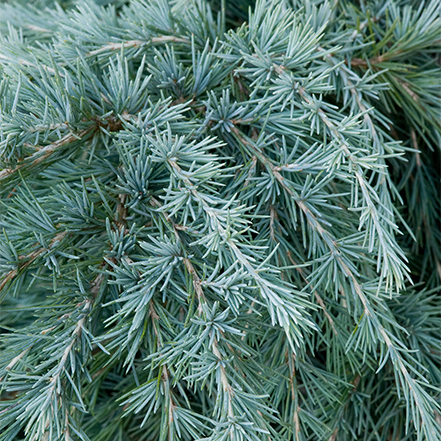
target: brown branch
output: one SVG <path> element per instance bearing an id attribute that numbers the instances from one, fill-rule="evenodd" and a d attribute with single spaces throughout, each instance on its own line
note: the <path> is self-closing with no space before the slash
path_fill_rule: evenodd
<path id="1" fill-rule="evenodd" d="M 224 366 L 223 367 L 222 362 L 223 358 L 218 348 L 216 337 L 213 341 L 212 348 L 213 354 L 218 358 L 221 374 L 221 383 L 223 387 L 224 392 L 226 392 L 228 396 L 228 415 L 230 418 L 234 418 L 234 410 L 232 404 L 232 399 L 234 392 L 228 380 Z"/>
<path id="2" fill-rule="evenodd" d="M 420 105 L 419 98 L 418 94 L 417 94 L 411 89 L 409 84 L 406 82 L 399 79 L 398 80 L 399 83 L 403 88 L 411 97 L 416 103 Z"/>
<path id="3" fill-rule="evenodd" d="M 189 259 L 188 258 L 184 258 L 183 260 L 184 264 L 188 271 L 191 275 L 193 280 L 193 284 L 195 291 L 196 292 L 199 304 L 198 309 L 198 314 L 201 315 L 202 311 L 202 304 L 207 302 L 206 301 L 205 294 L 204 294 L 201 281 L 197 274 L 193 265 Z"/>
<path id="4" fill-rule="evenodd" d="M 127 208 L 125 205 L 127 197 L 127 195 L 125 194 L 120 194 L 118 197 L 117 214 L 117 218 L 116 223 L 118 227 L 119 228 L 123 230 L 123 232 L 126 232 L 127 228 Z"/>
<path id="5" fill-rule="evenodd" d="M 41 248 L 21 258 L 21 260 L 26 260 L 26 261 L 13 270 L 12 270 L 6 274 L 0 283 L 0 293 L 7 284 L 9 282 L 15 277 L 17 276 L 19 272 L 25 269 L 33 263 L 43 252 L 51 250 L 54 246 L 64 238 L 68 233 L 67 231 L 62 231 L 64 232 L 57 233 L 53 239 L 51 240 L 48 248 Z"/>
<path id="6" fill-rule="evenodd" d="M 0 171 L 0 181 L 8 177 L 23 168 L 28 167 L 32 167 L 42 162 L 63 146 L 74 142 L 80 140 L 90 133 L 95 131 L 99 131 L 101 127 L 105 128 L 111 132 L 116 132 L 123 129 L 123 120 L 128 121 L 135 116 L 125 112 L 117 116 L 112 115 L 104 119 L 97 117 L 93 118 L 90 122 L 94 124 L 83 130 L 78 133 L 71 132 L 60 139 L 50 144 L 43 147 L 36 145 L 27 144 L 27 147 L 31 147 L 36 149 L 36 152 L 26 158 L 14 168 L 7 168 Z M 69 128 L 68 122 L 48 126 L 46 129 L 42 127 L 35 128 L 30 130 L 31 133 L 43 130 L 54 130 L 58 128 Z M 108 102 L 107 98 L 103 94 L 103 99 Z"/>
<path id="7" fill-rule="evenodd" d="M 218 343 L 216 338 L 214 338 L 212 346 L 212 351 L 215 356 L 219 359 L 219 363 L 221 375 L 221 383 L 223 387 L 224 392 L 228 393 L 228 416 L 233 419 L 234 416 L 234 411 L 232 405 L 232 397 L 234 392 L 228 380 L 225 369 L 222 363 L 223 358 L 218 348 Z M 193 285 L 197 295 L 199 303 L 198 310 L 198 315 L 202 315 L 202 304 L 206 302 L 206 299 L 202 287 L 202 283 L 193 266 L 190 260 L 184 257 L 184 263 L 187 269 L 192 276 L 193 280 Z"/>
<path id="8" fill-rule="evenodd" d="M 93 56 L 108 51 L 116 51 L 127 48 L 139 47 L 150 44 L 154 44 L 171 42 L 180 43 L 190 44 L 190 42 L 187 38 L 183 38 L 172 36 L 160 36 L 158 37 L 154 37 L 149 40 L 131 40 L 119 43 L 109 43 L 105 45 L 98 49 L 91 51 L 86 54 L 88 56 Z"/>
<path id="9" fill-rule="evenodd" d="M 416 163 L 419 169 L 420 167 L 421 169 L 421 160 L 420 153 L 417 140 L 416 132 L 412 127 L 411 132 L 411 137 L 413 146 L 416 151 L 417 149 L 417 152 L 415 152 L 416 156 Z"/>
<path id="10" fill-rule="evenodd" d="M 378 56 L 372 58 L 367 61 L 363 59 L 357 58 L 352 59 L 350 65 L 352 67 L 360 67 L 364 69 L 367 69 L 371 67 L 376 68 L 378 71 L 379 69 L 376 65 L 387 61 L 388 57 L 388 53 Z M 420 100 L 419 99 L 419 95 L 413 91 L 408 83 L 402 80 L 396 79 L 401 86 L 410 96 L 415 102 L 421 106 Z M 394 56 L 400 52 L 395 52 Z"/>
<path id="11" fill-rule="evenodd" d="M 328 441 L 335 441 L 338 434 L 338 428 L 336 428 L 331 436 Z"/>
<path id="12" fill-rule="evenodd" d="M 36 32 L 47 33 L 52 33 L 52 31 L 38 26 L 36 25 L 30 24 L 28 23 L 23 26 L 31 30 Z"/>
<path id="13" fill-rule="evenodd" d="M 38 65 L 29 61 L 24 59 L 10 58 L 4 55 L 0 54 L 0 60 L 3 60 L 11 62 L 17 62 L 21 65 L 26 66 L 38 68 L 40 68 L 40 67 L 47 72 L 54 74 L 56 73 L 55 69 L 52 68 L 44 65 Z M 65 76 L 61 73 L 59 73 L 60 76 Z"/>
<path id="14" fill-rule="evenodd" d="M 59 140 L 44 147 L 39 148 L 37 152 L 28 157 L 23 161 L 13 168 L 4 169 L 0 171 L 0 180 L 4 179 L 15 173 L 19 170 L 27 166 L 32 167 L 40 163 L 46 159 L 50 156 L 56 151 L 60 148 L 75 141 L 79 140 L 85 136 L 93 130 L 93 126 L 84 130 L 77 134 L 71 133 L 68 134 Z"/>
<path id="15" fill-rule="evenodd" d="M 365 69 L 387 61 L 388 57 L 389 57 L 388 53 L 384 53 L 386 54 L 376 56 L 371 58 L 368 60 L 363 59 L 359 58 L 353 58 L 350 63 L 351 67 L 361 67 Z M 394 52 L 396 53 L 392 55 L 398 54 L 398 52 Z"/>
<path id="16" fill-rule="evenodd" d="M 61 122 L 63 123 L 52 124 L 48 126 L 35 126 L 31 128 L 29 128 L 29 133 L 33 133 L 45 131 L 50 130 L 64 129 L 68 129 L 70 127 L 69 126 L 68 122 Z M 41 147 L 37 146 L 32 146 L 35 148 L 41 149 Z"/>
<path id="17" fill-rule="evenodd" d="M 92 300 L 87 299 L 83 302 L 79 304 L 83 306 L 82 310 L 87 310 L 78 322 L 74 329 L 71 342 L 66 347 L 60 360 L 57 371 L 49 380 L 52 385 L 49 390 L 51 394 L 55 392 L 56 395 L 60 395 L 56 390 L 57 384 L 63 372 L 68 358 L 75 344 L 81 336 L 83 328 L 86 322 L 87 314 L 90 310 L 92 305 Z"/>
<path id="18" fill-rule="evenodd" d="M 24 350 L 18 355 L 12 359 L 5 369 L 7 371 L 9 371 L 14 368 L 15 365 L 29 352 L 33 345 L 33 344 L 28 347 L 28 348 Z M 0 382 L 6 377 L 4 376 L 0 378 Z"/>

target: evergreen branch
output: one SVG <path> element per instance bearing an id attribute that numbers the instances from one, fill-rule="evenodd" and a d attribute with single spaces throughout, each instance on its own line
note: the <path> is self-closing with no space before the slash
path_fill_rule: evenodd
<path id="1" fill-rule="evenodd" d="M 381 216 L 378 211 L 368 191 L 369 185 L 364 177 L 361 167 L 358 162 L 357 158 L 351 153 L 349 145 L 333 123 L 322 109 L 318 109 L 318 114 L 334 136 L 341 144 L 345 153 L 351 164 L 355 168 L 354 173 L 362 191 L 363 196 L 367 205 L 369 214 L 372 219 L 380 244 L 380 251 L 378 259 L 378 267 L 380 267 L 380 255 L 383 254 L 383 263 L 382 278 L 387 273 L 391 265 L 391 255 L 396 262 L 401 262 L 401 258 L 395 252 L 396 247 L 394 239 L 390 239 L 384 233 L 384 227 L 380 223 Z M 402 264 L 403 269 L 398 272 L 394 277 L 399 290 L 402 286 L 402 274 L 407 275 L 406 267 Z M 300 87 L 299 92 L 307 104 L 314 105 L 313 99 Z M 388 285 L 390 276 L 387 274 L 386 278 Z"/>
<path id="2" fill-rule="evenodd" d="M 289 319 L 291 319 L 297 324 L 301 316 L 297 310 L 291 305 L 288 310 L 288 305 L 283 306 L 283 300 L 272 288 L 270 283 L 260 276 L 251 263 L 249 258 L 243 254 L 235 242 L 223 227 L 215 210 L 210 207 L 205 198 L 200 195 L 196 188 L 179 166 L 173 158 L 168 158 L 168 162 L 172 168 L 176 171 L 177 178 L 182 180 L 193 195 L 200 203 L 209 217 L 211 221 L 215 223 L 216 229 L 222 237 L 224 241 L 228 244 L 238 262 L 245 267 L 247 271 L 255 281 L 260 290 L 262 297 L 269 302 L 270 310 L 273 322 L 275 319 L 275 315 L 272 308 L 276 308 L 277 316 L 280 326 L 284 328 L 290 341 L 294 349 L 294 343 L 291 338 L 289 327 Z M 312 326 L 314 325 L 308 319 L 307 323 Z M 299 341 L 295 342 L 299 345 Z"/>
<path id="3" fill-rule="evenodd" d="M 65 122 L 61 123 L 52 124 L 48 126 L 37 126 L 30 128 L 30 133 L 40 132 L 47 131 L 52 131 L 60 129 L 68 129 L 69 125 Z M 36 146 L 35 147 L 36 149 L 40 149 L 42 147 Z"/>
<path id="4" fill-rule="evenodd" d="M 293 415 L 294 433 L 295 441 L 300 441 L 301 432 L 301 428 L 299 416 L 299 412 L 301 409 L 299 405 L 298 391 L 298 387 L 295 367 L 296 361 L 295 353 L 291 355 L 288 359 L 287 365 L 290 371 L 289 382 L 291 392 L 291 396 L 293 403 Z"/>
<path id="5" fill-rule="evenodd" d="M 168 418 L 168 424 L 169 438 L 173 437 L 172 427 L 173 419 L 173 412 L 176 405 L 173 399 L 173 397 L 170 391 L 169 380 L 170 376 L 169 369 L 166 363 L 161 365 L 162 372 L 161 377 L 163 384 L 164 389 L 164 393 L 168 393 L 168 410 L 167 414 Z M 152 320 L 153 329 L 157 338 L 158 349 L 161 349 L 162 345 L 161 340 L 159 337 L 159 331 L 157 327 L 157 323 L 159 320 L 159 316 L 156 311 L 154 305 L 153 301 L 151 300 L 149 305 L 150 311 L 150 316 Z"/>
<path id="6" fill-rule="evenodd" d="M 374 66 L 377 64 L 383 63 L 388 60 L 386 59 L 388 58 L 387 53 L 385 54 L 379 55 L 372 58 L 368 60 L 366 60 L 358 58 L 353 58 L 351 61 L 351 67 L 362 67 L 366 69 L 371 68 L 369 67 Z"/>
<path id="7" fill-rule="evenodd" d="M 225 369 L 222 363 L 223 358 L 219 351 L 216 339 L 214 338 L 212 348 L 213 354 L 217 357 L 220 368 L 221 374 L 221 383 L 223 387 L 224 392 L 228 394 L 228 417 L 233 419 L 235 415 L 234 412 L 232 402 L 233 390 L 230 384 L 226 375 Z"/>
<path id="8" fill-rule="evenodd" d="M 377 148 L 381 146 L 379 135 L 371 116 L 369 110 L 363 102 L 362 103 L 361 94 L 350 78 L 348 74 L 345 67 L 341 66 L 338 70 L 343 79 L 347 86 L 351 94 L 354 98 L 363 117 L 364 120 L 369 128 L 373 141 L 373 146 Z M 325 52 L 324 48 L 320 47 L 319 46 L 318 50 L 325 54 L 326 59 L 330 62 L 333 67 L 337 67 L 339 63 L 331 54 Z M 360 29 L 364 28 L 363 24 L 360 25 Z M 367 20 L 363 23 L 367 26 Z"/>
<path id="9" fill-rule="evenodd" d="M 235 415 L 233 407 L 233 402 L 234 390 L 229 381 L 223 363 L 223 357 L 219 350 L 217 339 L 214 337 L 212 341 L 211 349 L 213 353 L 218 360 L 218 364 L 220 369 L 220 380 L 224 393 L 226 393 L 228 398 L 228 410 L 227 414 L 229 418 L 234 419 Z M 191 276 L 194 289 L 197 295 L 198 303 L 197 314 L 199 318 L 203 315 L 204 305 L 208 305 L 208 302 L 202 287 L 202 282 L 197 273 L 190 259 L 185 256 L 182 260 L 187 270 Z M 180 242 L 182 247 L 184 246 L 179 236 L 179 230 L 183 230 L 183 228 L 175 223 L 168 214 L 163 211 L 166 220 L 171 223 L 177 238 Z M 151 196 L 150 202 L 153 207 L 162 208 L 162 204 Z M 172 161 L 172 166 L 181 173 L 183 172 L 178 165 Z"/>
<path id="10" fill-rule="evenodd" d="M 400 352 L 392 342 L 388 333 L 377 317 L 377 315 L 373 309 L 364 293 L 361 285 L 354 274 L 341 256 L 340 252 L 336 246 L 337 242 L 335 238 L 320 224 L 318 220 L 312 212 L 300 198 L 293 189 L 286 185 L 285 179 L 281 175 L 269 159 L 241 134 L 237 128 L 232 128 L 241 143 L 251 148 L 255 156 L 260 159 L 286 191 L 291 195 L 301 210 L 304 212 L 310 226 L 319 233 L 324 240 L 332 254 L 338 262 L 345 276 L 351 280 L 353 288 L 363 306 L 364 314 L 372 323 L 373 329 L 376 330 L 390 353 L 395 370 L 402 374 L 403 378 L 399 377 L 405 390 L 409 391 L 413 398 L 416 407 L 423 422 L 423 431 L 428 435 L 436 433 L 436 429 L 432 421 L 431 410 L 427 402 L 422 401 L 423 391 L 420 385 L 412 378 L 400 353 Z M 415 420 L 414 424 L 419 429 L 419 422 Z M 383 355 L 384 359 L 387 359 L 387 355 Z M 382 359 L 381 365 L 385 364 Z"/>

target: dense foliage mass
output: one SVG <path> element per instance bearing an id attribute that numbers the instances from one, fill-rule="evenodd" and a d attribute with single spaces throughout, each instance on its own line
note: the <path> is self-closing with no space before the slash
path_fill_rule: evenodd
<path id="1" fill-rule="evenodd" d="M 207 1 L 203 0 L 63 1 L 57 5 L 41 0 L 31 3 L 16 1 L 0 3 L 0 311 L 0 441 L 142 441 L 261 441 L 291 440 L 366 441 L 440 440 L 441 330 L 441 250 L 439 180 L 441 127 L 440 0 L 258 0 Z"/>

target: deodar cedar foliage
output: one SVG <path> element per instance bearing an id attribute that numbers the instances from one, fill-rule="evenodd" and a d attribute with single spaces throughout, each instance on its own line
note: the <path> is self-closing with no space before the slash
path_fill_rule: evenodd
<path id="1" fill-rule="evenodd" d="M 440 0 L 226 0 L 42 1 L 0 2 L 0 400 L 0 441 L 312 441 L 440 441 L 441 324 L 440 161 L 441 119 Z"/>

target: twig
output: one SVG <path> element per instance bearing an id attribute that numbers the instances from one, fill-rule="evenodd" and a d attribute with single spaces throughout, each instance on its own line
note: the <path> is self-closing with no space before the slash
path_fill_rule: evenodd
<path id="1" fill-rule="evenodd" d="M 399 84 L 403 87 L 406 92 L 407 92 L 416 103 L 420 105 L 419 98 L 419 96 L 412 90 L 407 82 L 403 81 L 398 79 Z"/>
<path id="2" fill-rule="evenodd" d="M 153 37 L 149 40 L 131 40 L 119 43 L 109 43 L 105 45 L 98 49 L 91 51 L 86 54 L 88 56 L 93 56 L 108 51 L 117 51 L 126 48 L 140 47 L 148 44 L 152 44 L 172 42 L 190 44 L 189 39 L 172 36 L 160 36 L 158 37 Z"/>
<path id="3" fill-rule="evenodd" d="M 127 196 L 126 194 L 120 194 L 118 197 L 117 214 L 117 218 L 116 223 L 118 227 L 118 228 L 123 229 L 124 233 L 127 229 L 127 219 L 126 221 L 127 213 L 127 208 L 125 205 L 126 200 Z"/>
<path id="4" fill-rule="evenodd" d="M 414 153 L 416 154 L 416 163 L 419 169 L 420 167 L 421 169 L 421 160 L 416 133 L 416 132 L 412 127 L 411 132 L 411 137 L 413 146 L 415 150 L 418 150 Z"/>
<path id="5" fill-rule="evenodd" d="M 95 128 L 92 126 L 78 133 L 79 134 L 70 133 L 65 136 L 59 140 L 53 143 L 41 148 L 23 161 L 13 168 L 4 169 L 0 171 L 0 181 L 15 173 L 19 170 L 27 166 L 32 167 L 38 164 L 46 159 L 50 156 L 56 151 L 63 146 L 73 142 L 79 140 L 85 136 Z"/>
<path id="6" fill-rule="evenodd" d="M 53 247 L 55 245 L 63 239 L 68 233 L 67 231 L 62 231 L 64 232 L 57 233 L 53 239 L 51 240 L 48 248 L 41 248 L 29 254 L 20 260 L 28 260 L 21 264 L 16 269 L 12 270 L 5 275 L 3 279 L 0 283 L 0 292 L 3 290 L 7 283 L 11 281 L 15 277 L 17 276 L 19 272 L 25 269 L 33 263 L 42 253 L 46 251 L 50 251 Z"/>
<path id="7" fill-rule="evenodd" d="M 221 374 L 221 383 L 225 392 L 228 394 L 228 415 L 230 418 L 234 418 L 234 412 L 232 404 L 233 390 L 230 384 L 226 375 L 225 369 L 222 363 L 223 358 L 218 348 L 216 337 L 213 341 L 212 348 L 213 354 L 218 358 Z"/>
<path id="8" fill-rule="evenodd" d="M 63 122 L 63 123 L 52 124 L 48 126 L 36 126 L 32 127 L 29 129 L 29 133 L 33 133 L 50 130 L 50 131 L 60 129 L 65 129 L 69 128 L 69 124 L 67 122 Z M 37 148 L 39 146 L 33 146 Z"/>
<path id="9" fill-rule="evenodd" d="M 27 60 L 23 59 L 12 58 L 12 59 L 4 55 L 0 54 L 0 60 L 3 60 L 11 62 L 17 62 L 21 65 L 26 66 L 38 68 L 40 68 L 40 67 L 47 72 L 54 74 L 56 73 L 55 69 L 52 68 L 44 65 L 38 65 Z M 61 73 L 59 73 L 60 76 L 65 76 Z"/>
<path id="10" fill-rule="evenodd" d="M 37 32 L 46 33 L 52 33 L 53 31 L 43 28 L 39 26 L 27 23 L 23 26 L 29 29 Z"/>
<path id="11" fill-rule="evenodd" d="M 20 354 L 13 358 L 10 362 L 6 367 L 5 370 L 8 371 L 14 368 L 15 365 L 29 352 L 33 345 L 32 343 L 27 349 L 23 350 Z M 0 383 L 5 377 L 6 376 L 1 376 L 3 377 L 0 377 Z"/>

